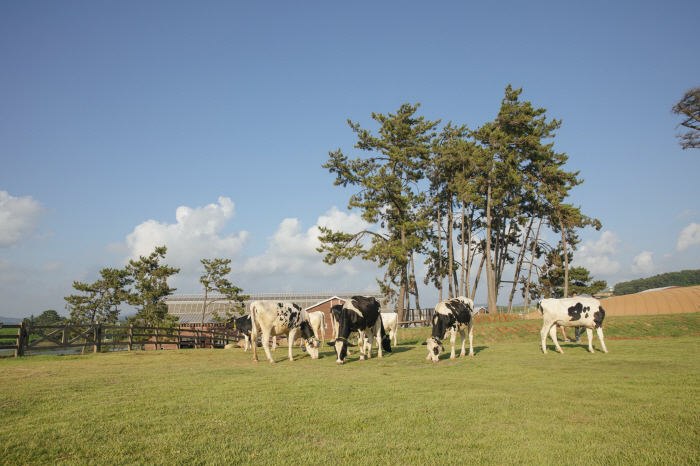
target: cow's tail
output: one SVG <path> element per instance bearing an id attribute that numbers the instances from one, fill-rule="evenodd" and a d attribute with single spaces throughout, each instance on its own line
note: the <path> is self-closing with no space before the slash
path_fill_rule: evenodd
<path id="1" fill-rule="evenodd" d="M 257 340 L 258 334 L 256 320 L 256 313 L 257 311 L 256 306 L 256 302 L 252 302 L 250 309 L 251 329 L 250 339 L 252 347 L 254 357 L 254 361 L 257 361 Z"/>
<path id="2" fill-rule="evenodd" d="M 537 308 L 541 315 L 543 315 L 543 309 L 541 304 L 541 300 L 540 300 L 537 305 Z"/>

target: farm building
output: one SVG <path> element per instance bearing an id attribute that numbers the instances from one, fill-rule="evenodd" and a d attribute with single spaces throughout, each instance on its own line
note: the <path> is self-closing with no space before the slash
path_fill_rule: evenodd
<path id="1" fill-rule="evenodd" d="M 249 294 L 250 299 L 244 302 L 245 308 L 244 313 L 248 313 L 252 302 L 259 300 L 267 300 L 283 302 L 291 302 L 311 311 L 318 310 L 313 307 L 324 304 L 337 300 L 328 306 L 328 311 L 332 305 L 358 295 L 375 297 L 381 304 L 382 312 L 386 312 L 386 299 L 381 293 L 345 292 L 337 293 L 281 293 Z M 168 314 L 179 317 L 179 324 L 196 326 L 201 322 L 202 316 L 204 294 L 176 294 L 168 296 L 164 300 L 168 307 Z M 214 311 L 223 317 L 232 306 L 224 299 L 224 295 L 210 294 L 208 299 L 215 300 L 220 299 L 208 305 L 207 312 Z M 207 315 L 204 320 L 206 326 L 217 326 L 212 315 Z M 330 319 L 328 315 L 326 323 L 330 328 Z"/>

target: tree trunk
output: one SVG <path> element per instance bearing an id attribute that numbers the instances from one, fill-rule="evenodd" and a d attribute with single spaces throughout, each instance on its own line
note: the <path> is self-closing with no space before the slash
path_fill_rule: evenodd
<path id="1" fill-rule="evenodd" d="M 411 254 L 411 271 L 413 279 L 412 281 L 413 291 L 414 292 L 416 308 L 421 310 L 420 306 L 419 301 L 419 294 L 416 281 L 415 278 L 414 257 L 413 251 Z"/>
<path id="2" fill-rule="evenodd" d="M 526 231 L 526 235 L 524 240 L 516 262 L 516 269 L 513 280 L 513 284 L 510 295 L 509 299 L 508 308 L 508 313 L 510 313 L 512 309 L 512 303 L 515 292 L 518 284 L 523 262 L 527 249 L 527 245 L 529 237 L 535 217 L 533 216 L 528 226 Z"/>
<path id="3" fill-rule="evenodd" d="M 438 269 L 437 271 L 439 279 L 439 288 L 438 286 L 439 294 L 439 302 L 442 302 L 443 298 L 443 292 L 442 294 L 443 288 L 442 265 L 441 242 L 441 222 L 440 207 L 438 202 L 437 224 L 438 236 Z"/>
<path id="4" fill-rule="evenodd" d="M 492 190 L 491 181 L 489 181 L 487 191 L 487 200 L 486 215 L 487 219 L 486 232 L 486 265 L 487 285 L 488 307 L 489 313 L 497 313 L 497 293 L 491 251 L 491 236 L 492 232 L 491 217 L 491 200 Z"/>
<path id="5" fill-rule="evenodd" d="M 465 280 L 466 278 L 466 266 L 467 266 L 465 258 L 465 223 L 466 219 L 465 212 L 465 204 L 466 203 L 462 202 L 461 240 L 461 260 L 462 268 L 461 277 L 460 292 L 460 296 L 466 296 Z"/>
<path id="6" fill-rule="evenodd" d="M 470 297 L 473 301 L 474 299 L 481 273 L 483 266 L 485 262 L 486 256 L 485 254 L 482 254 L 482 258 L 476 275 L 474 285 L 471 291 L 471 295 Z"/>
<path id="7" fill-rule="evenodd" d="M 453 266 L 454 262 L 453 243 L 453 221 L 452 202 L 450 198 L 450 205 L 448 206 L 447 237 L 447 245 L 448 259 L 449 295 L 449 299 L 455 298 L 454 292 L 456 284 L 457 283 L 453 283 Z"/>
<path id="8" fill-rule="evenodd" d="M 559 220 L 562 237 L 562 245 L 564 256 L 564 298 L 568 298 L 569 271 L 569 264 L 567 248 L 566 236 L 566 232 L 564 228 L 561 218 Z"/>
<path id="9" fill-rule="evenodd" d="M 540 230 L 542 223 L 541 218 L 538 227 L 531 251 L 531 258 L 529 267 L 528 276 L 525 293 L 524 300 L 525 298 L 524 305 L 524 312 L 526 312 L 528 307 L 530 293 L 529 295 L 530 283 L 532 270 L 534 263 L 535 257 L 535 251 L 537 244 Z"/>
<path id="10" fill-rule="evenodd" d="M 471 211 L 469 215 L 469 220 L 467 223 L 467 253 L 465 270 L 464 289 L 464 296 L 470 296 L 470 291 L 471 269 L 473 260 L 473 256 L 471 248 L 472 240 L 473 236 L 472 231 L 472 219 L 473 211 Z"/>
<path id="11" fill-rule="evenodd" d="M 407 267 L 405 263 L 401 268 L 401 274 L 400 287 L 398 301 L 399 308 L 398 311 L 398 317 L 400 321 L 405 320 L 405 297 L 407 290 L 407 282 L 406 278 L 407 272 Z M 405 229 L 401 227 L 401 244 L 405 252 L 406 239 Z"/>

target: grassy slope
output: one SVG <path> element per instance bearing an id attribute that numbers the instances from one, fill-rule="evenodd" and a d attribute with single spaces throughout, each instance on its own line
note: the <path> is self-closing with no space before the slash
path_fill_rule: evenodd
<path id="1" fill-rule="evenodd" d="M 476 357 L 431 363 L 423 359 L 428 352 L 419 344 L 402 344 L 384 359 L 359 362 L 356 349 L 345 366 L 335 366 L 333 350 L 326 348 L 317 362 L 295 349 L 296 362 L 285 361 L 286 347 L 274 353 L 277 364 L 252 363 L 250 354 L 239 350 L 195 350 L 119 353 L 83 356 L 48 356 L 0 360 L 0 464 L 146 464 L 150 465 L 243 464 L 407 464 L 697 464 L 700 460 L 700 363 L 699 315 L 688 319 L 657 322 L 657 332 L 637 340 L 610 340 L 608 354 L 588 354 L 581 345 L 564 344 L 565 354 L 541 355 L 537 334 L 509 341 L 521 332 L 497 330 L 519 328 L 523 322 L 481 322 L 475 339 Z M 686 337 L 655 339 L 679 327 L 687 326 Z M 611 319 L 608 334 L 614 334 L 618 323 Z M 490 341 L 490 335 L 504 335 L 501 342 Z"/>

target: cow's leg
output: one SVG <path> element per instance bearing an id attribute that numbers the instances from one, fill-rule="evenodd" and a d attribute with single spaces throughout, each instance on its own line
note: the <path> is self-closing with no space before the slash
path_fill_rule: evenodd
<path id="1" fill-rule="evenodd" d="M 358 346 L 360 350 L 360 361 L 364 361 L 365 359 L 365 335 L 364 331 L 358 331 L 358 335 L 357 339 L 358 343 Z"/>
<path id="2" fill-rule="evenodd" d="M 258 330 L 257 326 L 253 323 L 253 328 L 251 331 L 251 343 L 253 354 L 253 360 L 254 362 L 258 362 L 257 348 Z M 251 312 L 253 312 L 252 309 Z"/>
<path id="3" fill-rule="evenodd" d="M 595 352 L 592 345 L 593 330 L 590 328 L 586 328 L 586 331 L 588 339 L 588 344 L 589 342 L 588 348 L 589 352 L 594 353 L 596 353 Z"/>
<path id="4" fill-rule="evenodd" d="M 550 333 L 553 323 L 545 320 L 541 332 L 541 336 L 542 350 L 544 354 L 547 354 L 546 342 L 547 334 Z M 556 341 L 556 331 L 553 339 Z"/>
<path id="5" fill-rule="evenodd" d="M 262 329 L 262 335 L 261 342 L 264 350 L 266 354 L 267 358 L 270 363 L 274 363 L 274 359 L 272 358 L 270 350 L 270 330 L 266 329 Z"/>
<path id="6" fill-rule="evenodd" d="M 395 326 L 392 330 L 390 337 L 394 342 L 394 346 L 398 346 L 397 341 L 398 328 L 396 327 Z"/>
<path id="7" fill-rule="evenodd" d="M 381 338 L 382 340 L 381 330 L 382 324 L 381 319 L 378 319 L 375 325 L 374 331 L 378 353 L 378 358 L 383 358 L 383 352 Z M 371 345 L 370 347 L 370 352 L 371 350 Z"/>
<path id="8" fill-rule="evenodd" d="M 366 351 L 367 359 L 371 359 L 372 354 L 371 349 L 372 351 L 372 343 L 375 337 L 373 332 L 371 328 L 366 332 L 365 336 L 365 340 L 364 344 L 366 348 Z"/>
<path id="9" fill-rule="evenodd" d="M 601 344 L 604 353 L 608 352 L 604 342 L 604 337 L 602 327 L 598 327 L 597 329 L 596 327 L 597 334 Z M 591 335 L 589 335 L 589 339 L 592 340 L 592 332 L 591 330 Z"/>
<path id="10" fill-rule="evenodd" d="M 469 356 L 472 357 L 474 356 L 473 345 L 473 315 L 470 320 L 468 328 L 469 346 L 470 350 L 469 352 Z"/>
<path id="11" fill-rule="evenodd" d="M 276 336 L 272 336 L 272 351 L 276 351 L 277 347 L 277 338 Z"/>
<path id="12" fill-rule="evenodd" d="M 296 339 L 297 329 L 298 328 L 293 328 L 289 330 L 289 332 L 288 336 L 290 343 L 288 346 L 288 354 L 289 360 L 293 362 L 294 361 L 292 353 L 292 351 L 294 344 L 293 344 Z M 303 337 L 302 339 L 301 338 L 303 344 Z"/>
<path id="13" fill-rule="evenodd" d="M 554 342 L 555 343 L 556 351 L 562 354 L 563 354 L 563 351 L 559 344 L 557 337 L 557 326 L 553 324 L 550 328 L 550 336 Z"/>
<path id="14" fill-rule="evenodd" d="M 461 337 L 462 345 L 460 356 L 461 357 L 465 357 L 466 355 L 466 333 L 464 329 L 462 328 L 459 332 Z"/>
<path id="15" fill-rule="evenodd" d="M 450 359 L 454 359 L 455 357 L 455 347 L 457 332 L 456 330 L 450 330 L 450 336 L 451 352 Z"/>

